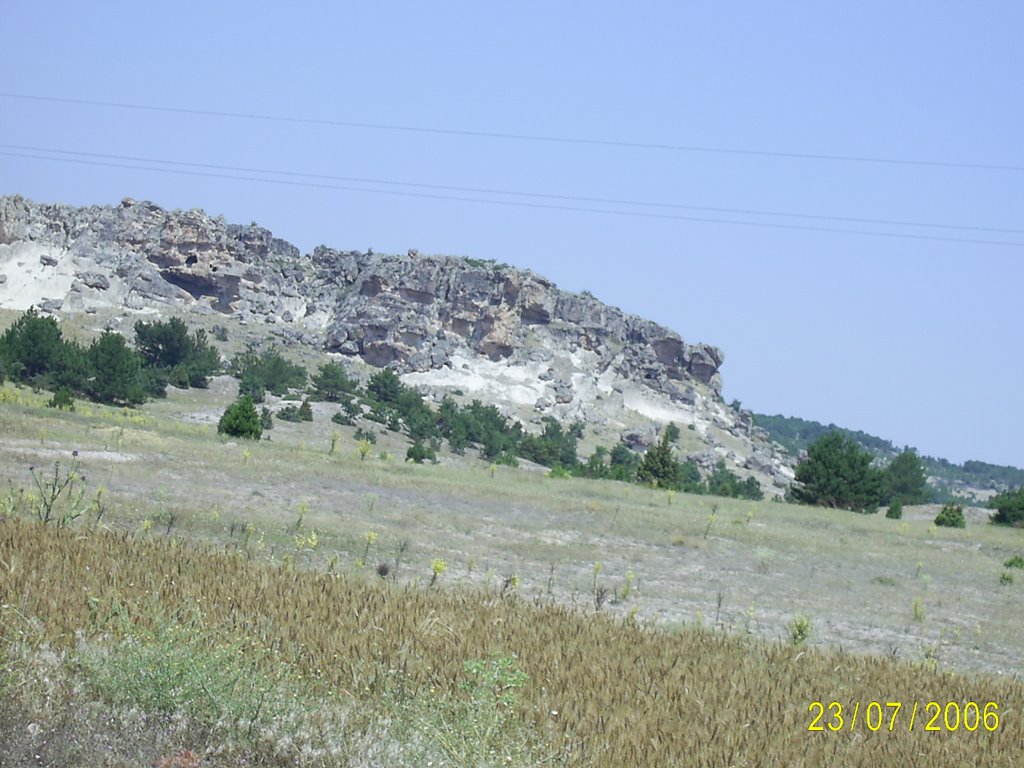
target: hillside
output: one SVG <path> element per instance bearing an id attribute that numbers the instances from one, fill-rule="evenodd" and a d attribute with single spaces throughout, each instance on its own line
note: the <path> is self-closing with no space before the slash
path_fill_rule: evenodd
<path id="1" fill-rule="evenodd" d="M 180 766 L 279 765 L 510 766 L 559 765 L 904 765 L 915 762 L 1009 766 L 1019 763 L 1021 688 L 1013 673 L 1024 646 L 1019 627 L 1021 531 L 988 524 L 986 510 L 969 510 L 966 530 L 934 528 L 934 510 L 908 507 L 901 521 L 837 510 L 670 493 L 642 486 L 521 471 L 445 452 L 437 465 L 402 463 L 405 437 L 383 429 L 372 454 L 361 456 L 353 427 L 331 423 L 336 404 L 313 403 L 313 422 L 276 424 L 271 441 L 230 440 L 216 434 L 217 417 L 234 398 L 236 382 L 220 376 L 206 389 L 177 389 L 134 410 L 80 402 L 73 413 L 46 407 L 46 395 L 7 383 L 0 387 L 0 751 L 14 765 L 137 767 L 174 754 Z M 903 702 L 896 732 L 810 733 L 812 702 L 879 700 Z M 922 715 L 927 701 L 994 703 L 1002 720 L 995 730 L 926 733 Z M 40 522 L 52 477 L 58 486 L 69 472 L 77 479 L 49 508 L 57 520 L 77 511 L 65 528 Z M 909 728 L 914 701 L 923 709 Z"/>
<path id="2" fill-rule="evenodd" d="M 33 304 L 96 333 L 106 325 L 128 332 L 136 317 L 187 316 L 192 325 L 228 327 L 234 340 L 260 342 L 269 334 L 294 347 L 303 346 L 370 367 L 391 366 L 411 385 L 439 399 L 444 395 L 480 399 L 539 431 L 544 417 L 585 424 L 584 445 L 613 444 L 623 437 L 641 448 L 653 442 L 660 427 L 670 422 L 687 428 L 684 452 L 708 471 L 720 460 L 744 477 L 756 477 L 768 494 L 781 494 L 792 480 L 791 460 L 754 427 L 748 416 L 727 406 L 720 397 L 723 351 L 709 344 L 686 342 L 677 332 L 605 304 L 590 295 L 565 292 L 541 276 L 503 264 L 449 256 L 393 255 L 319 247 L 307 254 L 258 225 L 236 225 L 198 211 L 167 211 L 154 204 L 126 199 L 118 206 L 76 207 L 38 204 L 19 197 L 0 198 L 0 308 L 23 311 Z"/>
<path id="3" fill-rule="evenodd" d="M 981 497 L 990 492 L 1000 492 L 1011 488 L 1024 486 L 1024 469 L 972 460 L 959 464 L 940 458 L 921 456 L 922 463 L 938 500 L 945 500 L 953 496 Z M 860 431 L 849 430 L 833 424 L 825 425 L 819 422 L 793 417 L 753 413 L 753 423 L 765 430 L 772 440 L 784 447 L 795 456 L 829 431 L 838 431 L 856 442 L 884 462 L 893 459 L 901 450 L 889 440 Z"/>

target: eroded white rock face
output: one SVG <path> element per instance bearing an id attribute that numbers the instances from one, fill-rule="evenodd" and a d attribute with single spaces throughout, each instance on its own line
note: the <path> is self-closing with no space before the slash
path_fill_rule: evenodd
<path id="1" fill-rule="evenodd" d="M 702 455 L 723 457 L 740 469 L 755 452 L 761 457 L 749 471 L 768 481 L 782 477 L 778 453 L 738 414 L 720 403 L 722 351 L 707 344 L 689 344 L 673 331 L 605 304 L 588 294 L 571 294 L 531 272 L 489 262 L 443 256 L 385 255 L 319 247 L 307 255 L 262 227 L 233 225 L 199 211 L 167 211 L 154 204 L 126 199 L 118 206 L 75 207 L 37 204 L 16 196 L 0 198 L 0 307 L 22 310 L 34 305 L 57 313 L 89 312 L 99 307 L 135 314 L 203 313 L 228 315 L 242 323 L 274 326 L 289 338 L 377 366 L 392 365 L 411 383 L 437 391 L 458 390 L 504 407 L 526 423 L 542 415 L 581 420 L 606 434 L 657 422 L 690 427 L 703 443 Z"/>

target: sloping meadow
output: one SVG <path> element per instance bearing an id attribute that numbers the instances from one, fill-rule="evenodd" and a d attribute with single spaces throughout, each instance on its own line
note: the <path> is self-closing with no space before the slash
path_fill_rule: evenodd
<path id="1" fill-rule="evenodd" d="M 82 647 L 116 647 L 127 638 L 143 637 L 169 654 L 189 642 L 238 655 L 275 682 L 287 679 L 312 700 L 395 718 L 396 701 L 457 701 L 507 711 L 508 717 L 488 720 L 497 727 L 531 734 L 533 747 L 515 754 L 495 739 L 494 764 L 560 764 L 590 766 L 1018 765 L 1024 748 L 1024 685 L 1016 679 L 955 676 L 926 665 L 767 643 L 700 628 L 673 632 L 496 593 L 397 586 L 372 574 L 327 574 L 259 563 L 237 553 L 206 549 L 167 538 L 58 528 L 0 517 L 0 639 L 6 649 L 23 648 L 80 659 Z M 446 742 L 452 730 L 431 730 L 446 765 L 485 764 Z M 207 730 L 191 734 L 196 765 L 217 765 Z M 371 718 L 348 717 L 331 727 L 352 730 L 351 739 L 365 739 Z M 91 674 L 96 697 L 111 699 L 117 691 L 101 675 Z M 316 765 L 357 764 L 349 754 L 325 752 Z M 478 677 L 475 694 L 466 673 L 481 666 L 509 673 Z M 137 708 L 168 710 L 188 703 L 137 701 Z M 122 692 L 132 690 L 131 670 L 119 671 Z M 16 673 L 9 664 L 0 686 L 13 686 Z M 943 710 L 936 720 L 926 704 L 934 700 Z M 17 712 L 0 707 L 0 718 L 17 719 Z M 843 705 L 842 726 L 831 701 Z M 256 696 L 255 711 L 263 710 L 265 696 Z M 479 725 L 478 713 L 469 713 L 469 724 Z M 489 698 L 477 698 L 480 680 Z"/>

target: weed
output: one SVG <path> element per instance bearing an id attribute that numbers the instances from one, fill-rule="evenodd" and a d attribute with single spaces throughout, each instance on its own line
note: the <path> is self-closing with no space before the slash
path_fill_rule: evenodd
<path id="1" fill-rule="evenodd" d="M 797 614 L 787 625 L 790 643 L 794 645 L 803 645 L 809 639 L 811 632 L 811 619 L 805 615 Z"/>
<path id="2" fill-rule="evenodd" d="M 60 527 L 65 527 L 83 514 L 82 504 L 84 497 L 84 490 L 81 486 L 85 481 L 85 477 L 79 474 L 79 462 L 75 460 L 62 474 L 59 460 L 54 463 L 52 474 L 39 471 L 33 466 L 30 471 L 39 494 L 31 497 L 32 504 L 31 514 L 44 525 L 54 521 Z M 63 507 L 63 511 L 58 511 L 58 507 Z"/>
<path id="3" fill-rule="evenodd" d="M 378 536 L 377 532 L 371 530 L 364 533 L 364 539 L 365 545 L 362 560 L 366 563 L 368 560 L 368 556 L 371 546 L 376 543 Z"/>
<path id="4" fill-rule="evenodd" d="M 514 593 L 518 590 L 521 582 L 518 574 L 512 573 L 504 577 L 502 582 L 501 593 L 503 597 L 507 594 Z"/>
<path id="5" fill-rule="evenodd" d="M 921 623 L 925 618 L 925 610 L 923 602 L 920 597 L 915 597 L 912 606 L 912 613 L 914 621 Z"/>
<path id="6" fill-rule="evenodd" d="M 1011 568 L 1024 569 L 1024 557 L 1018 554 L 1012 557 L 1004 562 L 1004 567 Z"/>
<path id="7" fill-rule="evenodd" d="M 631 568 L 627 572 L 626 577 L 623 583 L 620 587 L 617 593 L 618 602 L 625 602 L 629 597 L 631 593 L 633 584 L 635 579 L 635 575 Z"/>
<path id="8" fill-rule="evenodd" d="M 1004 571 L 1000 577 L 1000 584 L 1005 586 L 1014 583 L 1014 578 L 1013 574 L 1008 571 Z"/>
<path id="9" fill-rule="evenodd" d="M 705 540 L 708 538 L 710 531 L 716 519 L 718 509 L 718 505 L 712 505 L 712 510 L 709 516 L 708 516 L 706 525 L 703 536 Z"/>
<path id="10" fill-rule="evenodd" d="M 361 439 L 358 444 L 357 449 L 360 460 L 364 461 L 370 452 L 372 447 L 370 441 L 366 439 Z"/>
<path id="11" fill-rule="evenodd" d="M 297 518 L 293 525 L 293 529 L 296 533 L 302 530 L 305 515 L 308 511 L 309 507 L 309 503 L 306 501 L 302 501 L 299 506 Z"/>
<path id="12" fill-rule="evenodd" d="M 447 564 L 445 560 L 441 558 L 434 558 L 431 563 L 431 569 L 432 575 L 429 586 L 433 587 L 439 578 L 447 569 Z"/>

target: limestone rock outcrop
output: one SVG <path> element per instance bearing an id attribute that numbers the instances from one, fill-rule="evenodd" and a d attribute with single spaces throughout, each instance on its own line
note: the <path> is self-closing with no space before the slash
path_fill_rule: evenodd
<path id="1" fill-rule="evenodd" d="M 687 342 L 675 331 L 603 303 L 590 294 L 565 292 L 539 274 L 490 261 L 419 254 L 392 255 L 319 247 L 307 254 L 256 224 L 236 225 L 198 210 L 170 211 L 150 202 L 126 199 L 116 206 L 78 207 L 35 203 L 18 196 L 0 197 L 0 308 L 27 309 L 30 304 L 54 313 L 177 314 L 208 316 L 212 322 L 253 326 L 253 337 L 274 334 L 290 343 L 308 344 L 375 366 L 392 366 L 410 383 L 435 393 L 463 391 L 498 405 L 526 422 L 537 423 L 542 416 L 580 420 L 600 435 L 644 435 L 648 443 L 653 424 L 674 421 L 692 430 L 711 464 L 720 459 L 781 489 L 786 483 L 786 459 L 748 419 L 722 401 L 720 369 L 725 356 L 716 346 Z"/>
<path id="2" fill-rule="evenodd" d="M 62 294 L 35 298 L 66 302 L 70 293 L 107 292 L 109 301 L 131 310 L 150 305 L 168 305 L 234 315 L 245 321 L 294 324 L 313 333 L 326 350 L 357 356 L 374 366 L 392 365 L 402 372 L 423 371 L 447 365 L 458 352 L 519 364 L 542 357 L 547 350 L 587 353 L 595 377 L 606 370 L 682 401 L 692 398 L 690 384 L 702 384 L 718 395 L 723 352 L 712 345 L 687 343 L 676 332 L 605 304 L 590 295 L 567 293 L 539 275 L 497 263 L 444 256 L 388 255 L 320 248 L 306 255 L 258 225 L 235 225 L 197 210 L 169 212 L 152 203 L 125 199 L 118 207 L 82 207 L 36 204 L 19 197 L 0 197 L 0 248 L 28 244 L 44 248 L 39 258 L 42 271 L 58 268 L 65 260 L 86 265 Z M 565 385 L 555 395 L 562 401 L 568 396 Z"/>

